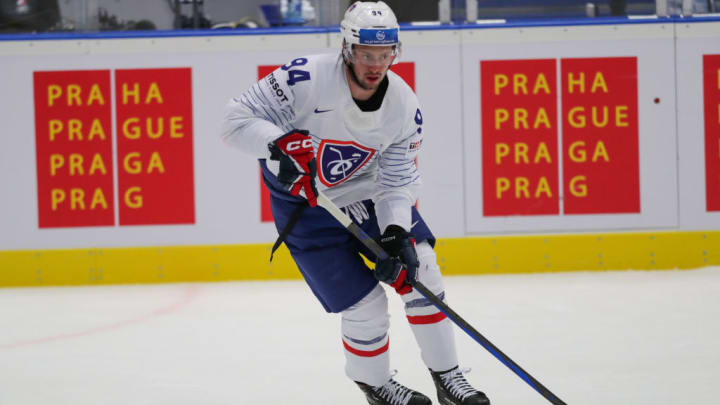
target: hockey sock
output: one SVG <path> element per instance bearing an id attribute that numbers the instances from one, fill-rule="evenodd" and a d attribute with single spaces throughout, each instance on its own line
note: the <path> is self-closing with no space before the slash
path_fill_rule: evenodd
<path id="1" fill-rule="evenodd" d="M 345 374 L 354 381 L 363 383 L 373 386 L 381 386 L 390 380 L 389 341 L 388 332 L 389 326 L 388 303 L 384 289 L 378 285 L 364 298 L 348 309 L 342 312 L 342 322 L 341 326 L 342 338 L 346 360 Z"/>

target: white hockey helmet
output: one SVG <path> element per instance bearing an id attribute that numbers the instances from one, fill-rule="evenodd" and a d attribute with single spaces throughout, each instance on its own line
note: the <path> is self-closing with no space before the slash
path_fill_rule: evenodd
<path id="1" fill-rule="evenodd" d="M 374 46 L 393 46 L 394 56 L 393 64 L 397 62 L 399 58 L 401 45 L 399 38 L 399 26 L 395 15 L 390 7 L 382 1 L 372 2 L 355 1 L 346 11 L 340 25 L 341 33 L 343 37 L 343 54 L 347 60 L 353 61 L 352 47 L 356 44 Z"/>

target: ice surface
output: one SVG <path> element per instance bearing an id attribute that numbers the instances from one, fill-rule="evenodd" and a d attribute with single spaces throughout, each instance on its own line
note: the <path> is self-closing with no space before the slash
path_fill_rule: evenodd
<path id="1" fill-rule="evenodd" d="M 362 394 L 345 376 L 338 315 L 326 314 L 302 281 L 0 289 L 0 405 L 71 405 L 365 404 Z M 717 404 L 720 392 L 720 267 L 686 271 L 589 272 L 457 277 L 445 277 L 449 305 L 516 362 L 568 404 L 607 405 Z M 487 393 L 495 405 L 528 405 L 549 403 L 463 332 L 457 328 L 458 349 L 463 366 L 473 368 L 467 379 Z M 402 311 L 401 300 L 391 293 L 391 365 L 399 371 L 396 379 L 435 398 L 433 387 Z"/>

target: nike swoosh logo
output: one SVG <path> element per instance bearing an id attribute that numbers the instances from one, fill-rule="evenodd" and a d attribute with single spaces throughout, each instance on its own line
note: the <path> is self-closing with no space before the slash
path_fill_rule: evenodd
<path id="1" fill-rule="evenodd" d="M 419 220 L 414 222 L 411 224 L 411 229 L 415 227 L 414 226 L 419 222 Z"/>
<path id="2" fill-rule="evenodd" d="M 322 110 L 318 108 L 317 108 L 313 111 L 316 113 L 323 113 L 333 111 L 333 109 Z"/>

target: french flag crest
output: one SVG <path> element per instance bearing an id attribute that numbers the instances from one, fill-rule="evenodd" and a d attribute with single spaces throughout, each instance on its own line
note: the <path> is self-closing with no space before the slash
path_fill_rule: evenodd
<path id="1" fill-rule="evenodd" d="M 328 187 L 333 187 L 345 181 L 361 168 L 369 161 L 376 151 L 373 149 L 363 146 L 351 141 L 323 140 L 318 147 L 317 160 L 319 168 L 318 173 L 318 177 L 322 183 Z"/>

